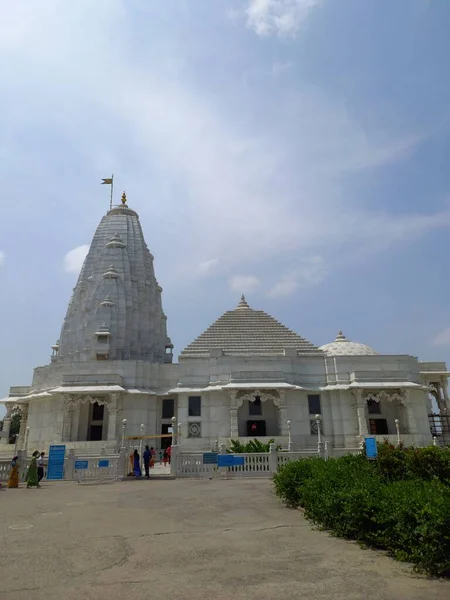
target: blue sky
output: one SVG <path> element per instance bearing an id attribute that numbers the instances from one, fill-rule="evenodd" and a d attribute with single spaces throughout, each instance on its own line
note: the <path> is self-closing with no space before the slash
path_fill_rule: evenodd
<path id="1" fill-rule="evenodd" d="M 382 353 L 410 353 L 424 360 L 450 360 L 450 322 L 448 269 L 450 213 L 450 82 L 448 75 L 450 4 L 445 0 L 339 0 L 106 0 L 67 2 L 60 0 L 24 1 L 0 6 L 0 171 L 2 190 L 0 229 L 0 282 L 1 348 L 0 397 L 6 396 L 9 385 L 30 384 L 33 366 L 46 364 L 60 328 L 85 250 L 108 204 L 108 188 L 99 186 L 101 178 L 115 173 L 117 197 L 126 189 L 130 205 L 138 211 L 163 291 L 169 331 L 178 352 L 245 293 L 251 305 L 270 313 L 318 345 L 331 341 L 341 327 L 349 338 L 369 344 Z"/>

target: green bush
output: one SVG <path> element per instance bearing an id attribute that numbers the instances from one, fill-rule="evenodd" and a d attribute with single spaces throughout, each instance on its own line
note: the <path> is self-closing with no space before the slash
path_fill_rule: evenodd
<path id="1" fill-rule="evenodd" d="M 268 453 L 270 449 L 270 445 L 274 443 L 274 439 L 269 440 L 267 443 L 262 442 L 255 438 L 255 439 L 243 444 L 238 440 L 230 440 L 230 446 L 229 453 Z"/>
<path id="2" fill-rule="evenodd" d="M 378 457 L 374 464 L 376 471 L 387 481 L 396 481 L 417 478 L 430 481 L 436 478 L 450 486 L 450 448 L 443 448 L 432 446 L 424 448 L 397 446 L 385 442 L 378 445 Z"/>
<path id="3" fill-rule="evenodd" d="M 413 562 L 418 569 L 433 575 L 450 574 L 450 490 L 446 482 L 446 455 L 429 449 L 417 456 L 408 449 L 385 449 L 381 464 L 368 461 L 364 456 L 348 456 L 326 461 L 316 458 L 290 462 L 283 466 L 274 477 L 275 491 L 289 506 L 302 506 L 308 518 L 337 535 L 362 542 L 371 546 L 384 549 L 397 559 Z"/>

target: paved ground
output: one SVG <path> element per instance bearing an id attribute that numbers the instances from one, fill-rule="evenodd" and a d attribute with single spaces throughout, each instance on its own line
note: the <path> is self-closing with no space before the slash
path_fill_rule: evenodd
<path id="1" fill-rule="evenodd" d="M 373 551 L 360 549 L 356 544 L 333 538 L 312 528 L 299 511 L 285 509 L 272 494 L 270 482 L 265 480 L 244 480 L 236 481 L 160 480 L 101 484 L 45 483 L 42 489 L 0 490 L 0 599 L 5 600 L 125 600 L 132 599 L 209 600 L 274 599 L 291 600 L 438 600 L 450 597 L 450 582 L 430 580 L 412 575 L 410 568 Z"/>

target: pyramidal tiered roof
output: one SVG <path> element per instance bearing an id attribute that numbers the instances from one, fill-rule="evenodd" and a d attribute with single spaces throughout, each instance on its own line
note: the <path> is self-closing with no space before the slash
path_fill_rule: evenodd
<path id="1" fill-rule="evenodd" d="M 195 340 L 182 351 L 180 357 L 197 357 L 208 356 L 211 349 L 222 349 L 224 354 L 240 356 L 251 355 L 282 355 L 285 349 L 295 349 L 298 353 L 307 354 L 315 353 L 322 354 L 319 348 L 301 336 L 291 330 L 271 316 L 263 311 L 251 309 L 243 296 L 236 309 L 226 312 Z"/>

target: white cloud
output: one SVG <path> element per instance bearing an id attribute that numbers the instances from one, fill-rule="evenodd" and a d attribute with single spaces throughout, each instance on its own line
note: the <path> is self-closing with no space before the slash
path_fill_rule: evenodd
<path id="1" fill-rule="evenodd" d="M 4 264 L 6 256 L 5 252 L 1 251 L 0 252 L 0 266 L 2 266 Z"/>
<path id="2" fill-rule="evenodd" d="M 445 346 L 450 345 L 450 328 L 447 328 L 435 336 L 433 340 L 432 341 L 432 345 L 437 346 Z"/>
<path id="3" fill-rule="evenodd" d="M 247 26 L 255 31 L 258 35 L 263 36 L 273 34 L 284 35 L 296 33 L 302 23 L 308 17 L 311 10 L 319 4 L 322 0 L 249 0 L 247 10 L 246 8 Z"/>
<path id="4" fill-rule="evenodd" d="M 326 275 L 324 260 L 321 256 L 314 256 L 309 258 L 301 260 L 295 269 L 281 277 L 279 281 L 275 283 L 273 287 L 268 290 L 267 296 L 272 297 L 285 297 L 293 294 L 299 288 L 310 287 L 320 284 L 324 279 Z"/>
<path id="5" fill-rule="evenodd" d="M 272 65 L 272 67 L 271 71 L 274 76 L 277 76 L 287 71 L 292 68 L 294 63 L 292 61 L 280 62 L 275 61 Z"/>
<path id="6" fill-rule="evenodd" d="M 259 278 L 255 276 L 251 275 L 244 276 L 242 275 L 237 275 L 230 278 L 229 282 L 229 286 L 231 290 L 239 293 L 251 293 L 257 290 L 261 283 Z"/>
<path id="7" fill-rule="evenodd" d="M 89 245 L 82 245 L 75 248 L 70 251 L 65 255 L 63 265 L 64 271 L 68 273 L 79 273 L 84 262 L 84 260 L 89 250 Z"/>
<path id="8" fill-rule="evenodd" d="M 197 269 L 200 276 L 206 277 L 210 275 L 215 272 L 216 268 L 219 264 L 219 260 L 217 258 L 213 258 L 199 263 Z"/>
<path id="9" fill-rule="evenodd" d="M 317 252 L 331 257 L 339 247 L 339 267 L 354 256 L 370 255 L 392 244 L 450 225 L 450 211 L 421 214 L 367 210 L 364 198 L 340 193 L 342 178 L 359 170 L 377 167 L 404 158 L 424 137 L 420 134 L 383 133 L 375 119 L 360 123 L 350 114 L 346 100 L 298 81 L 295 94 L 289 86 L 273 90 L 275 111 L 257 115 L 258 98 L 249 93 L 247 99 L 238 96 L 240 111 L 232 111 L 196 77 L 189 79 L 188 70 L 173 67 L 182 59 L 175 49 L 166 61 L 154 58 L 152 53 L 171 44 L 154 29 L 151 50 L 136 61 L 133 30 L 124 15 L 130 7 L 122 0 L 80 0 L 59 11 L 59 0 L 47 0 L 44 12 L 31 1 L 18 4 L 10 4 L 0 24 L 0 59 L 4 52 L 14 64 L 13 72 L 21 86 L 30 85 L 35 92 L 33 104 L 14 115 L 19 124 L 24 115 L 35 123 L 49 121 L 64 140 L 104 177 L 110 168 L 126 174 L 134 189 L 128 193 L 132 205 L 139 210 L 145 232 L 156 211 L 145 200 L 133 202 L 133 198 L 148 198 L 149 187 L 156 198 L 164 191 L 168 201 L 159 203 L 156 210 L 164 240 L 152 239 L 150 248 L 156 255 L 156 241 L 161 244 L 159 263 L 166 261 L 165 285 L 179 285 L 180 281 L 216 274 L 219 269 L 226 275 L 265 264 L 264 279 L 270 276 L 270 260 L 284 257 L 292 263 L 292 256 Z M 315 0 L 252 0 L 246 5 L 249 22 L 263 34 L 293 31 L 319 2 Z M 320 266 L 299 261 L 288 275 L 276 282 L 269 294 L 281 294 L 321 279 Z M 33 164 L 22 150 L 10 154 L 20 164 Z M 53 102 L 58 104 L 64 117 L 56 121 Z M 172 190 L 177 186 L 184 192 L 181 199 Z M 11 135 L 4 143 L 11 146 L 17 136 Z M 84 254 L 74 267 L 67 268 L 78 272 Z M 273 74 L 265 69 L 273 89 Z M 91 200 L 85 199 L 85 207 L 91 209 Z M 167 236 L 177 241 L 168 246 Z M 163 10 L 156 5 L 148 10 Z"/>

